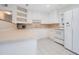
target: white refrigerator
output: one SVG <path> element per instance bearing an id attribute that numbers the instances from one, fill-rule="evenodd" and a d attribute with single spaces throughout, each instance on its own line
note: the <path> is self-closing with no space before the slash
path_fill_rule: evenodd
<path id="1" fill-rule="evenodd" d="M 64 15 L 64 26 L 65 30 L 64 28 L 65 37 L 64 35 L 65 38 L 64 43 L 65 48 L 66 48 L 78 54 L 79 54 L 79 8 L 76 8 L 65 12 Z"/>

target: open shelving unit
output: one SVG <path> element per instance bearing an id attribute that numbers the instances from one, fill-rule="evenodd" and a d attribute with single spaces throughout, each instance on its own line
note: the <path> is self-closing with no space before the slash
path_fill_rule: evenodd
<path id="1" fill-rule="evenodd" d="M 24 8 L 17 6 L 16 15 L 17 16 L 16 19 L 17 22 L 23 22 L 23 23 L 27 22 L 27 10 L 28 9 Z"/>

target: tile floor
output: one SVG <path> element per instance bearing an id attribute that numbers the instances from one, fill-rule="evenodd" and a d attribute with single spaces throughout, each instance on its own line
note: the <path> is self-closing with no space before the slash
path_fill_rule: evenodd
<path id="1" fill-rule="evenodd" d="M 73 55 L 73 53 L 67 50 L 62 46 L 56 43 L 52 40 L 45 37 L 47 36 L 46 33 L 48 33 L 48 28 L 47 30 L 45 29 L 28 29 L 26 30 L 21 30 L 17 31 L 19 30 L 14 31 L 0 32 L 0 54 L 24 54 L 29 55 L 27 54 L 41 55 Z M 16 41 L 17 40 L 21 40 L 21 41 L 14 42 L 12 43 L 7 43 L 10 41 Z M 6 44 L 5 41 L 8 41 Z M 1 42 L 4 42 L 2 45 Z M 28 52 L 29 50 L 31 52 L 30 53 Z M 23 38 L 25 40 L 22 41 Z M 33 52 L 32 54 L 31 51 Z"/>
<path id="2" fill-rule="evenodd" d="M 38 43 L 38 54 L 49 55 L 75 55 L 73 53 L 67 50 L 62 46 L 56 43 L 52 40 L 47 38 L 42 39 L 38 40 L 37 45 Z"/>

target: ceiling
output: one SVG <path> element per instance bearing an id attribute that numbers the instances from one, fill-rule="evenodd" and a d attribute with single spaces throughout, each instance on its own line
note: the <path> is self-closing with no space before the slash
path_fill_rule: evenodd
<path id="1" fill-rule="evenodd" d="M 38 12 L 46 12 L 44 13 L 51 12 L 52 11 L 61 9 L 70 5 L 66 4 L 30 4 L 28 5 L 28 9 L 29 11 Z"/>

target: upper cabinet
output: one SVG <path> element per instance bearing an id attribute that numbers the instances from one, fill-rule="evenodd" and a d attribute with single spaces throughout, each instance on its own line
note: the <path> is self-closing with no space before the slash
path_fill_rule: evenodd
<path id="1" fill-rule="evenodd" d="M 12 16 L 12 22 L 15 23 L 26 23 L 27 19 L 27 7 L 23 4 L 16 4 L 18 5 L 14 4 L 1 4 L 0 6 L 0 10 L 3 11 L 3 10 L 8 11 L 10 11 Z"/>
<path id="2" fill-rule="evenodd" d="M 42 23 L 47 24 L 58 23 L 59 23 L 58 19 L 58 15 L 56 11 L 54 12 L 50 12 L 52 13 L 48 14 L 47 19 L 43 20 Z"/>
<path id="3" fill-rule="evenodd" d="M 6 4 L 1 4 L 0 7 L 0 20 L 9 21 L 7 22 L 12 22 L 12 12 L 11 8 L 8 8 L 10 7 Z"/>
<path id="4" fill-rule="evenodd" d="M 26 23 L 27 19 L 27 9 L 19 6 L 17 6 L 16 9 L 16 15 L 15 13 L 16 17 L 16 22 L 23 23 L 21 22 Z"/>

